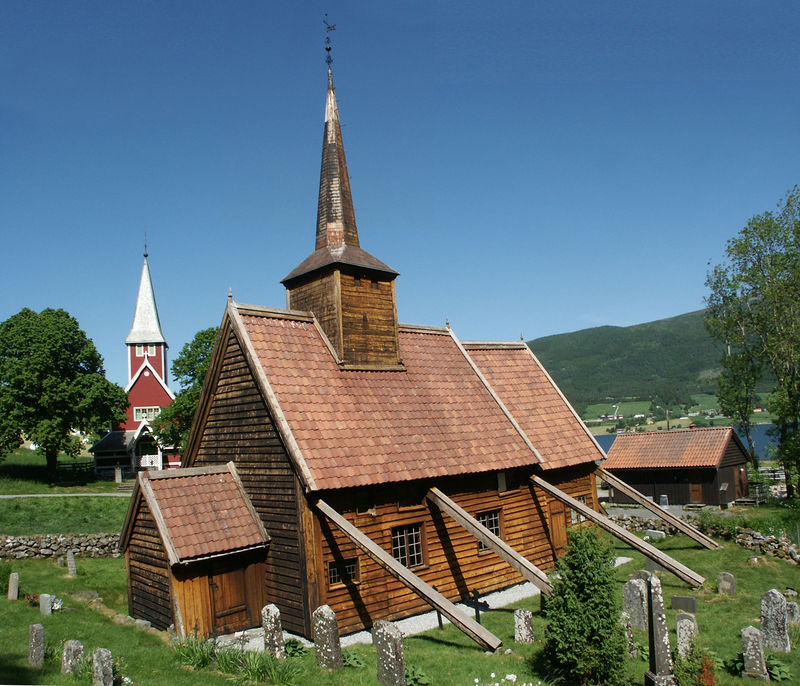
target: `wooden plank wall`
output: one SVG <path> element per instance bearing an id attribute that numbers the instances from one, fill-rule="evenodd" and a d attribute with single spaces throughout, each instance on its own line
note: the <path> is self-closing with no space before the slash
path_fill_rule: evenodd
<path id="1" fill-rule="evenodd" d="M 340 280 L 341 284 L 343 349 L 341 356 L 346 364 L 361 365 L 396 365 L 399 359 L 397 318 L 394 297 L 394 282 L 385 280 L 378 281 L 367 278 L 358 278 L 342 273 Z"/>
<path id="2" fill-rule="evenodd" d="M 283 626 L 290 631 L 304 634 L 306 625 L 305 578 L 301 556 L 299 513 L 295 491 L 296 479 L 285 450 L 245 360 L 242 350 L 233 333 L 228 330 L 225 350 L 216 390 L 203 426 L 198 427 L 201 437 L 191 466 L 223 464 L 233 459 L 243 484 L 271 539 L 265 572 L 266 601 L 277 604 L 281 612 Z"/>
<path id="3" fill-rule="evenodd" d="M 339 299 L 339 273 L 335 272 L 310 282 L 293 288 L 287 291 L 287 302 L 289 309 L 304 311 L 313 311 L 321 327 L 328 337 L 330 341 L 341 357 L 341 328 Z"/>
<path id="4" fill-rule="evenodd" d="M 465 600 L 474 589 L 483 594 L 525 581 L 522 577 L 491 551 L 479 552 L 477 540 L 449 516 L 423 501 L 426 490 L 435 485 L 473 516 L 484 511 L 501 509 L 501 538 L 518 552 L 543 569 L 551 568 L 555 558 L 548 536 L 548 495 L 533 490 L 521 474 L 515 478 L 517 487 L 498 494 L 496 473 L 490 473 L 407 485 L 405 489 L 415 493 L 416 498 L 403 497 L 399 505 L 397 488 L 377 487 L 361 494 L 358 506 L 351 493 L 326 493 L 323 498 L 377 544 L 391 553 L 391 532 L 393 527 L 422 522 L 425 565 L 411 570 L 452 601 Z M 341 632 L 346 633 L 368 627 L 377 619 L 395 619 L 430 610 L 428 605 L 403 585 L 393 579 L 361 553 L 323 517 L 317 517 L 315 530 L 317 538 L 316 570 L 319 580 L 320 602 L 329 604 L 336 612 Z M 587 504 L 597 509 L 592 464 L 581 468 L 548 472 L 546 478 L 572 496 L 587 496 Z M 328 587 L 327 564 L 330 560 L 358 558 L 360 581 Z M 421 504 L 417 507 L 409 506 L 413 500 Z M 569 512 L 564 515 L 569 523 Z"/>
<path id="5" fill-rule="evenodd" d="M 146 501 L 142 498 L 135 516 L 132 533 L 126 554 L 128 577 L 129 611 L 132 617 L 150 621 L 154 627 L 162 630 L 174 623 L 172 605 L 171 575 L 167 556 L 155 523 Z"/>

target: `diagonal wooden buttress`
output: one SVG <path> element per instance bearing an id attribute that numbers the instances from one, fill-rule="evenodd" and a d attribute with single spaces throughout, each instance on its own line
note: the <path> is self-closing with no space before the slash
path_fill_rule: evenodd
<path id="1" fill-rule="evenodd" d="M 552 591 L 552 586 L 545 573 L 471 516 L 462 508 L 438 489 L 434 487 L 427 492 L 426 498 L 449 515 L 459 524 L 529 581 L 545 593 L 549 595 Z"/>
<path id="2" fill-rule="evenodd" d="M 641 552 L 648 557 L 658 563 L 693 587 L 700 587 L 705 582 L 705 578 L 613 522 L 607 517 L 598 513 L 537 476 L 532 476 L 531 481 L 537 486 L 610 533 Z"/>
<path id="3" fill-rule="evenodd" d="M 456 606 L 395 559 L 323 500 L 318 500 L 315 505 L 316 509 L 326 516 L 338 529 L 377 564 L 404 584 L 442 614 L 463 632 L 484 648 L 494 651 L 502 645 L 502 641 L 474 620 L 461 612 Z"/>
<path id="4" fill-rule="evenodd" d="M 720 546 L 712 539 L 652 501 L 620 479 L 602 468 L 598 468 L 596 473 L 609 484 L 661 518 L 700 544 L 709 549 L 715 549 Z"/>

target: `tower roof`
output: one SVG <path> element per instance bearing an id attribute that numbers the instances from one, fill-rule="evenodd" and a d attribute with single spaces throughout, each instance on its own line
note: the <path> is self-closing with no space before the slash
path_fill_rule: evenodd
<path id="1" fill-rule="evenodd" d="M 166 343 L 161 328 L 146 253 L 145 254 L 132 327 L 126 339 L 126 344 L 145 344 Z"/>
<path id="2" fill-rule="evenodd" d="M 373 272 L 381 272 L 394 278 L 398 273 L 360 248 L 339 117 L 332 72 L 329 67 L 318 205 L 315 251 L 287 276 L 281 282 L 286 285 L 302 276 L 326 267 L 339 264 L 360 267 Z"/>

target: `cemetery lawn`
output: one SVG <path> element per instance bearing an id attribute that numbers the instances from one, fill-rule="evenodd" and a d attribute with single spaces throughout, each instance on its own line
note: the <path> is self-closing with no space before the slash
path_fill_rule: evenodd
<path id="1" fill-rule="evenodd" d="M 129 497 L 72 497 L 64 496 L 48 498 L 20 498 L 0 499 L 0 534 L 13 536 L 43 534 L 77 534 L 120 533 L 130 500 Z"/>
<path id="2" fill-rule="evenodd" d="M 103 493 L 116 491 L 116 484 L 111 480 L 97 480 L 94 474 L 92 457 L 87 455 L 72 458 L 63 454 L 59 454 L 57 480 L 52 484 L 48 477 L 44 457 L 35 451 L 22 447 L 13 452 L 0 462 L 0 495 L 55 493 Z"/>
<path id="3" fill-rule="evenodd" d="M 70 596 L 77 591 L 96 590 L 114 612 L 128 613 L 123 559 L 77 559 L 78 577 L 71 578 L 52 561 L 29 560 L 0 563 L 0 572 L 5 582 L 11 570 L 20 573 L 20 594 L 50 592 L 63 599 L 66 608 L 50 617 L 41 617 L 38 608 L 28 608 L 24 601 L 9 602 L 4 591 L 0 597 L 0 612 L 5 620 L 0 625 L 0 679 L 3 683 L 80 684 L 74 677 L 59 674 L 60 652 L 64 640 L 79 639 L 90 654 L 97 646 L 110 649 L 116 662 L 121 660 L 121 673 L 138 685 L 231 684 L 230 679 L 208 668 L 194 673 L 178 666 L 174 652 L 160 635 L 119 623 Z M 675 627 L 676 611 L 669 609 L 672 595 L 693 595 L 698 599 L 699 644 L 722 659 L 731 659 L 741 650 L 740 630 L 749 625 L 760 626 L 760 595 L 771 588 L 800 587 L 800 568 L 785 561 L 763 557 L 757 567 L 747 563 L 751 553 L 727 541 L 716 551 L 705 550 L 684 536 L 674 536 L 658 543 L 658 547 L 706 577 L 706 585 L 696 592 L 671 574 L 661 574 L 673 650 L 676 644 Z M 499 682 L 507 674 L 516 674 L 518 683 L 544 681 L 535 671 L 536 658 L 542 654 L 544 625 L 538 596 L 482 615 L 485 626 L 503 640 L 503 649 L 511 648 L 512 654 L 487 654 L 452 626 L 405 639 L 406 664 L 427 676 L 431 685 L 469 686 Z M 344 650 L 358 657 L 365 667 L 348 667 L 332 673 L 316 668 L 313 652 L 296 659 L 301 673 L 296 683 L 338 686 L 373 686 L 376 682 L 376 656 L 370 644 Z M 46 646 L 50 654 L 42 669 L 30 668 L 27 663 L 28 626 L 34 623 L 44 624 Z M 534 611 L 535 645 L 517 645 L 513 641 L 513 608 L 524 607 Z M 645 567 L 643 555 L 615 542 L 615 555 L 635 558 L 616 570 L 620 599 L 623 584 L 634 571 Z M 716 594 L 716 576 L 719 571 L 729 571 L 736 576 L 737 596 L 729 597 Z M 776 654 L 796 679 L 800 678 L 800 645 L 791 654 Z M 630 684 L 641 684 L 647 666 L 644 661 L 628 661 L 628 675 Z M 720 686 L 746 683 L 718 669 L 716 675 Z M 636 632 L 638 643 L 647 645 L 646 632 Z"/>

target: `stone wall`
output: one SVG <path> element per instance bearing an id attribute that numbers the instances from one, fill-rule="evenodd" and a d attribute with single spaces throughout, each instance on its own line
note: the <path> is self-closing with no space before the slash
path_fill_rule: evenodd
<path id="1" fill-rule="evenodd" d="M 98 534 L 64 535 L 54 534 L 52 535 L 18 536 L 0 536 L 0 558 L 12 559 L 33 558 L 57 558 L 66 555 L 68 551 L 72 550 L 75 557 L 119 557 L 119 534 Z"/>

